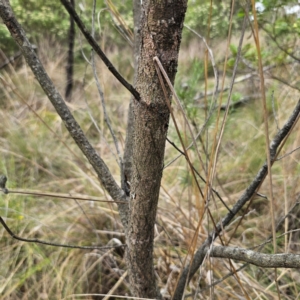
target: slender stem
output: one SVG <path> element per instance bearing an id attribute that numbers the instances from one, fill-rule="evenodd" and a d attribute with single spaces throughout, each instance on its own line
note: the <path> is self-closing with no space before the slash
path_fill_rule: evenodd
<path id="1" fill-rule="evenodd" d="M 263 182 L 268 173 L 268 167 L 266 162 L 258 172 L 256 176 L 248 187 L 233 207 L 222 220 L 222 221 L 217 224 L 217 231 L 213 230 L 208 236 L 204 243 L 200 246 L 195 254 L 194 258 L 190 265 L 186 266 L 181 275 L 176 289 L 174 295 L 173 300 L 177 300 L 181 299 L 184 292 L 184 288 L 186 284 L 187 280 L 193 277 L 202 264 L 203 261 L 206 254 L 206 249 L 212 242 L 220 233 L 232 220 L 236 215 L 244 206 L 248 202 L 249 202 L 256 193 Z M 299 100 L 294 110 L 289 118 L 281 129 L 277 133 L 270 145 L 271 160 L 274 164 L 274 162 L 282 147 L 290 133 L 299 119 L 300 115 L 300 100 Z"/>
<path id="2" fill-rule="evenodd" d="M 30 243 L 37 243 L 49 246 L 59 247 L 77 249 L 83 249 L 87 250 L 96 249 L 109 249 L 122 247 L 126 247 L 126 244 L 124 244 L 113 246 L 82 246 L 74 245 L 62 244 L 44 241 L 37 239 L 29 239 L 20 237 L 13 233 L 9 227 L 7 225 L 1 216 L 0 217 L 0 222 L 11 237 L 17 240 Z"/>
<path id="3" fill-rule="evenodd" d="M 126 89 L 134 96 L 136 100 L 140 101 L 140 95 L 132 85 L 128 83 L 116 69 L 101 49 L 93 37 L 86 28 L 85 26 L 76 12 L 69 1 L 65 0 L 61 0 L 61 2 L 72 17 L 83 34 L 88 42 L 99 56 L 107 67 L 111 72 Z"/>
<path id="4" fill-rule="evenodd" d="M 62 97 L 52 82 L 36 54 L 23 29 L 16 19 L 8 1 L 4 0 L 0 0 L 0 15 L 4 23 L 10 31 L 12 36 L 20 48 L 28 64 L 45 93 L 64 123 L 67 130 L 96 172 L 101 183 L 107 191 L 113 200 L 122 201 L 126 201 L 126 196 L 123 190 L 119 187 L 107 166 L 91 144 L 81 128 L 70 111 Z M 121 219 L 125 227 L 127 223 L 128 205 L 118 203 Z"/>

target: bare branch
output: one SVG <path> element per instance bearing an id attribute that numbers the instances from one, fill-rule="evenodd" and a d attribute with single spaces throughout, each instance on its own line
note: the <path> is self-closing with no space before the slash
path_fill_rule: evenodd
<path id="1" fill-rule="evenodd" d="M 255 265 L 259 267 L 268 268 L 300 268 L 300 254 L 292 254 L 288 253 L 280 254 L 266 254 L 242 248 L 231 247 L 221 246 L 213 246 L 209 252 L 211 257 L 225 258 L 234 259 L 249 263 Z M 208 252 L 208 247 L 204 250 Z"/>
<path id="2" fill-rule="evenodd" d="M 286 49 L 285 48 L 281 46 L 281 42 L 278 42 L 277 37 L 275 36 L 268 30 L 266 28 L 263 24 L 260 24 L 260 28 L 262 28 L 267 34 L 275 43 L 278 48 L 279 49 L 287 55 L 289 56 L 296 61 L 300 62 L 300 57 L 298 57 L 291 52 Z"/>
<path id="3" fill-rule="evenodd" d="M 235 84 L 241 83 L 249 79 L 251 79 L 257 77 L 257 72 L 254 70 L 251 71 L 251 72 L 245 75 L 243 75 L 237 78 L 234 83 Z M 218 91 L 212 90 L 207 92 L 206 95 L 206 96 L 210 96 L 214 95 L 215 91 L 218 94 L 222 92 L 224 93 L 230 89 L 230 86 L 226 86 L 226 87 L 216 90 Z M 281 66 L 281 64 L 276 64 L 272 65 L 266 66 L 263 68 L 264 72 L 266 72 L 279 66 Z M 205 96 L 204 92 L 199 94 L 192 100 L 198 101 L 204 98 Z"/>
<path id="4" fill-rule="evenodd" d="M 229 106 L 229 109 L 235 109 L 246 104 L 252 100 L 260 98 L 262 96 L 259 94 L 254 94 L 252 95 L 246 96 L 235 102 L 232 102 L 224 104 L 220 106 L 220 110 L 225 111 Z"/>
<path id="5" fill-rule="evenodd" d="M 184 26 L 189 30 L 192 32 L 202 40 L 206 47 L 210 57 L 214 73 L 215 81 L 215 87 L 213 91 L 212 92 L 212 102 L 211 109 L 213 110 L 215 105 L 215 101 L 214 100 L 216 95 L 217 95 L 219 88 L 219 75 L 217 67 L 215 61 L 212 49 L 209 46 L 205 38 L 202 36 L 197 32 L 185 24 Z M 208 96 L 207 93 L 206 96 Z M 205 95 L 204 96 L 205 98 Z"/>
<path id="6" fill-rule="evenodd" d="M 85 201 L 99 202 L 110 203 L 121 203 L 128 204 L 128 201 L 116 201 L 104 200 L 93 198 L 86 196 L 85 197 L 75 196 L 63 194 L 53 193 L 46 193 L 30 191 L 16 190 L 8 190 L 5 186 L 3 187 L 0 186 L 4 194 L 8 194 L 8 193 L 12 194 L 29 195 L 43 197 L 48 197 L 64 199 L 78 200 Z M 5 175 L 1 175 L 0 178 L 0 182 L 3 177 L 2 176 L 6 177 Z"/>
<path id="7" fill-rule="evenodd" d="M 226 208 L 229 212 L 230 210 L 230 209 L 226 203 L 224 201 L 218 192 L 212 187 L 211 188 L 214 193 Z M 170 141 L 170 139 L 168 138 L 165 139 L 182 155 L 187 159 L 185 153 L 176 146 L 174 142 Z M 203 183 L 207 184 L 206 180 L 201 175 L 193 165 L 191 165 L 194 171 L 201 180 Z"/>
<path id="8" fill-rule="evenodd" d="M 284 84 L 284 85 L 288 86 L 293 89 L 300 91 L 300 89 L 298 85 L 292 85 L 289 81 L 279 77 L 270 73 L 268 73 L 268 76 L 273 79 L 279 81 L 279 82 Z"/>
<path id="9" fill-rule="evenodd" d="M 211 284 L 200 290 L 203 291 L 209 289 L 213 286 L 214 286 L 222 282 L 229 277 L 240 271 L 249 265 L 250 262 L 248 262 L 246 263 L 237 269 L 233 272 L 230 272 L 224 276 L 220 279 L 215 281 Z M 281 226 L 285 219 L 292 215 L 293 211 L 300 205 L 300 202 L 296 202 L 286 215 L 283 216 L 278 222 L 276 226 L 276 232 L 278 231 L 280 226 Z M 258 248 L 258 251 L 261 251 L 266 244 L 272 242 L 272 235 L 270 235 L 270 237 L 265 241 L 262 244 L 254 246 L 247 250 L 250 250 Z M 283 234 L 276 236 L 277 239 L 280 238 L 285 235 L 296 231 L 299 231 L 299 229 L 295 230 L 291 230 L 283 233 Z"/>
<path id="10" fill-rule="evenodd" d="M 113 246 L 80 246 L 76 245 L 60 244 L 49 242 L 44 241 L 37 239 L 29 239 L 20 237 L 13 233 L 7 225 L 1 216 L 0 217 L 0 222 L 11 237 L 17 240 L 30 243 L 37 243 L 46 245 L 51 246 L 68 248 L 79 249 L 91 250 L 92 249 L 101 249 L 105 250 L 109 249 L 122 247 L 126 247 L 126 244 L 124 244 Z"/>
<path id="11" fill-rule="evenodd" d="M 92 49 L 91 58 L 91 63 L 94 77 L 98 91 L 101 101 L 105 123 L 106 123 L 114 142 L 118 157 L 119 157 L 119 161 L 118 161 L 120 169 L 120 173 L 123 174 L 123 163 L 120 149 L 119 144 L 112 126 L 111 123 L 110 119 L 107 112 L 104 97 L 104 93 L 101 87 L 101 85 L 97 74 L 96 67 L 94 51 Z M 95 18 L 96 0 L 93 1 L 92 18 L 92 37 L 94 37 L 95 26 L 94 22 Z"/>
<path id="12" fill-rule="evenodd" d="M 19 46 L 27 62 L 38 81 L 59 115 L 64 122 L 65 126 L 76 143 L 93 167 L 97 174 L 100 181 L 113 199 L 119 201 L 126 201 L 126 196 L 122 189 L 118 185 L 104 162 L 92 146 L 79 125 L 71 113 L 64 101 L 46 72 L 39 59 L 35 53 L 33 48 L 26 36 L 25 32 L 15 18 L 9 3 L 7 0 L 0 0 L 0 15 L 15 41 Z M 126 224 L 128 205 L 124 204 L 119 204 L 120 213 L 123 224 Z"/>
<path id="13" fill-rule="evenodd" d="M 208 247 L 209 247 L 215 238 L 219 235 L 223 228 L 225 228 L 248 201 L 250 201 L 257 191 L 261 185 L 268 173 L 267 163 L 265 163 L 260 169 L 252 182 L 239 199 L 233 207 L 222 220 L 222 221 L 217 224 L 217 230 L 212 231 L 202 245 L 197 251 L 191 264 L 187 266 L 182 272 L 176 289 L 174 295 L 173 300 L 181 300 L 187 280 L 191 279 L 201 265 L 207 252 Z M 289 135 L 290 131 L 299 119 L 300 111 L 300 99 L 290 117 L 282 128 L 277 133 L 270 145 L 271 162 L 274 162 L 278 153 L 277 152 L 280 145 L 285 139 Z"/>
<path id="14" fill-rule="evenodd" d="M 296 151 L 300 149 L 300 147 L 298 147 L 289 152 L 283 155 L 276 159 L 278 161 L 290 155 Z"/>
<path id="15" fill-rule="evenodd" d="M 71 3 L 66 0 L 61 0 L 61 2 L 72 17 L 83 34 L 88 42 L 99 56 L 110 71 L 127 90 L 134 96 L 136 100 L 140 101 L 140 94 L 136 91 L 132 85 L 128 83 L 116 69 L 101 49 L 95 40 L 92 36 L 88 31 L 72 6 Z"/>

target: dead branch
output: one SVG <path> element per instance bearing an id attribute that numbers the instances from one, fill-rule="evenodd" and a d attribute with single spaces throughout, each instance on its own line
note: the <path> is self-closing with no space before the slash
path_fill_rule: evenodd
<path id="1" fill-rule="evenodd" d="M 58 114 L 64 122 L 65 126 L 76 143 L 90 163 L 96 172 L 100 181 L 112 198 L 113 199 L 119 201 L 126 201 L 126 196 L 124 192 L 118 185 L 109 170 L 107 166 L 92 146 L 85 135 L 80 126 L 75 119 L 68 108 L 62 97 L 55 87 L 45 70 L 28 39 L 22 27 L 15 18 L 8 0 L 0 0 L 0 15 L 15 41 L 17 43 L 33 73 L 56 110 Z M 127 224 L 127 218 L 128 204 L 118 204 L 123 225 Z"/>
<path id="2" fill-rule="evenodd" d="M 50 242 L 44 241 L 37 239 L 32 239 L 24 238 L 20 237 L 13 233 L 9 227 L 7 225 L 1 216 L 0 217 L 0 222 L 5 229 L 9 234 L 11 237 L 17 240 L 29 243 L 37 243 L 49 246 L 59 247 L 77 249 L 82 249 L 87 250 L 98 249 L 105 250 L 109 249 L 122 247 L 126 247 L 126 244 L 124 244 L 113 246 L 83 246 L 75 245 L 61 244 Z"/>
<path id="3" fill-rule="evenodd" d="M 198 249 L 191 264 L 187 265 L 182 272 L 176 289 L 174 295 L 173 300 L 181 300 L 184 290 L 187 281 L 191 279 L 200 267 L 204 259 L 211 244 L 226 226 L 231 222 L 234 217 L 243 207 L 248 201 L 250 201 L 257 191 L 268 174 L 268 169 L 266 161 L 258 172 L 255 178 L 242 195 L 233 207 L 222 220 L 222 221 L 217 224 L 217 229 L 212 231 L 207 238 L 203 244 Z M 289 134 L 291 129 L 292 129 L 298 120 L 300 115 L 300 99 L 290 117 L 284 125 L 281 130 L 279 130 L 270 145 L 271 162 L 273 163 L 278 153 L 277 151 L 279 147 Z"/>
<path id="4" fill-rule="evenodd" d="M 249 263 L 255 265 L 259 267 L 268 268 L 300 268 L 300 255 L 298 254 L 285 253 L 281 254 L 266 254 L 242 248 L 221 246 L 213 246 L 212 248 L 206 247 L 205 252 L 209 252 L 209 257 L 224 258 L 233 259 Z"/>
<path id="5" fill-rule="evenodd" d="M 125 88 L 134 96 L 136 100 L 140 100 L 140 95 L 132 85 L 128 83 L 116 69 L 101 49 L 95 40 L 86 28 L 69 1 L 65 0 L 61 0 L 61 2 L 64 6 L 70 15 L 74 20 L 84 36 L 89 43 L 102 60 L 107 67 L 110 71 Z"/>

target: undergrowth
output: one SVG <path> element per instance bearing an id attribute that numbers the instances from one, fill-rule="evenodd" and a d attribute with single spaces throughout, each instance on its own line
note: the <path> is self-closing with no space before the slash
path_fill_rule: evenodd
<path id="1" fill-rule="evenodd" d="M 10 66 L 0 71 L 2 83 L 0 87 L 0 171 L 8 177 L 8 189 L 12 191 L 38 191 L 38 196 L 12 193 L 0 196 L 0 213 L 15 234 L 24 238 L 38 239 L 58 243 L 88 246 L 102 246 L 125 242 L 116 205 L 89 201 L 73 200 L 72 196 L 88 196 L 103 200 L 109 199 L 90 166 L 68 134 L 62 123 L 24 62 L 18 67 Z M 103 250 L 88 250 L 68 249 L 14 240 L 1 226 L 0 231 L 0 294 L 3 299 L 75 299 L 74 294 L 92 293 L 107 294 L 112 288 L 111 295 L 129 295 L 129 284 L 127 280 L 123 249 Z M 184 260 L 191 258 L 187 255 L 196 228 L 207 204 L 217 223 L 228 211 L 215 195 L 208 204 L 203 203 L 183 155 L 173 161 L 180 153 L 167 142 L 164 172 L 161 189 L 157 220 L 155 246 L 155 262 L 159 287 L 166 298 L 172 294 Z M 213 186 L 218 192 L 227 206 L 231 207 L 254 177 L 266 159 L 262 112 L 260 99 L 252 99 L 239 107 L 230 110 L 221 144 Z M 273 299 L 277 297 L 273 271 L 252 266 L 247 266 L 235 276 L 224 278 L 232 269 L 228 261 L 214 258 L 207 258 L 196 278 L 187 285 L 187 298 L 197 290 L 199 299 L 208 299 L 212 293 L 214 299 L 239 299 L 245 290 L 250 299 Z M 68 105 L 88 137 L 118 181 L 120 176 L 113 141 L 106 127 L 91 69 L 80 60 L 75 67 L 75 78 L 76 82 L 73 99 Z M 203 57 L 193 58 L 184 54 L 196 52 L 202 41 L 193 41 L 190 47 L 185 46 L 180 57 L 176 88 L 188 115 L 194 134 L 198 132 L 204 124 L 211 98 L 199 100 L 199 94 L 204 91 Z M 263 196 L 268 190 L 267 185 L 263 185 L 259 194 L 253 200 L 241 224 L 235 231 L 236 222 L 224 230 L 222 238 L 233 246 L 250 248 L 260 244 L 270 237 L 271 227 L 269 212 L 269 200 Z M 273 164 L 274 195 L 277 221 L 298 201 L 299 187 L 299 150 Z M 130 96 L 123 90 L 104 66 L 98 60 L 97 68 L 105 96 L 106 106 L 120 144 L 124 147 L 127 111 Z M 270 138 L 278 131 L 275 120 L 280 128 L 291 112 L 300 94 L 287 86 L 267 79 L 269 108 Z M 54 59 L 48 59 L 47 41 L 37 47 L 47 70 L 62 95 L 65 88 L 64 51 L 58 48 Z M 297 299 L 299 287 L 299 275 L 296 270 L 278 269 L 280 290 L 287 299 Z M 201 155 L 205 165 L 209 164 L 217 113 L 216 109 L 198 141 Z M 118 70 L 128 78 L 132 78 L 131 57 L 123 50 L 114 49 L 109 55 Z M 296 233 L 278 238 L 278 252 L 297 251 L 299 247 Z M 245 91 L 250 95 L 257 93 L 257 86 L 251 80 L 237 84 L 234 90 L 237 100 Z M 197 243 L 199 247 L 214 225 L 205 214 L 201 224 Z M 298 125 L 291 135 L 281 154 L 287 153 L 299 146 L 300 134 Z M 192 141 L 179 110 L 175 106 L 175 112 L 186 147 Z M 203 177 L 207 177 L 197 157 L 195 149 L 191 148 L 189 153 L 195 167 Z M 171 121 L 168 138 L 178 147 L 182 148 Z M 298 228 L 296 217 L 287 224 L 281 226 L 279 233 Z M 70 199 L 47 197 L 43 193 L 60 193 L 69 195 Z M 87 111 L 91 111 L 100 131 L 95 126 Z M 212 79 L 208 77 L 208 92 L 213 88 Z M 243 263 L 230 261 L 237 270 Z M 273 252 L 269 243 L 262 251 Z M 221 282 L 209 289 L 210 284 L 223 278 Z M 223 94 L 222 104 L 226 102 L 227 93 Z M 90 299 L 103 299 L 96 296 Z"/>

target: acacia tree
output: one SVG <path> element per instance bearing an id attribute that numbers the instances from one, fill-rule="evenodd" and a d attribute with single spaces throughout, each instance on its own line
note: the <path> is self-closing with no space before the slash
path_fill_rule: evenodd
<path id="1" fill-rule="evenodd" d="M 157 287 L 153 261 L 154 228 L 160 187 L 164 164 L 164 153 L 169 121 L 171 99 L 174 93 L 172 88 L 177 70 L 178 56 L 185 13 L 187 8 L 187 0 L 168 1 L 144 0 L 140 8 L 140 1 L 134 0 L 135 22 L 135 48 L 136 60 L 135 81 L 132 87 L 116 70 L 104 54 L 92 36 L 87 30 L 69 1 L 60 0 L 95 51 L 116 77 L 132 94 L 128 118 L 126 142 L 124 156 L 121 160 L 121 186 L 119 186 L 111 174 L 107 166 L 90 143 L 48 76 L 34 51 L 21 26 L 15 18 L 8 0 L 0 0 L 0 15 L 20 48 L 28 64 L 74 140 L 95 170 L 101 183 L 113 200 L 117 203 L 126 238 L 126 262 L 129 274 L 131 293 L 137 297 L 158 298 L 162 297 Z M 222 246 L 212 248 L 212 243 L 247 202 L 256 194 L 278 154 L 278 149 L 299 118 L 300 103 L 298 103 L 290 118 L 277 134 L 270 146 L 268 163 L 263 165 L 251 184 L 228 213 L 214 228 L 205 241 L 182 271 L 179 281 L 174 292 L 173 299 L 181 299 L 187 283 L 200 267 L 206 255 L 236 259 L 267 267 L 299 267 L 299 256 L 290 254 L 265 255 L 253 251 Z M 203 193 L 199 187 L 204 202 L 208 202 L 210 192 Z M 193 172 L 195 172 L 185 149 L 184 154 Z M 6 191 L 5 184 L 3 180 L 0 187 Z M 212 191 L 211 185 L 206 186 Z"/>

